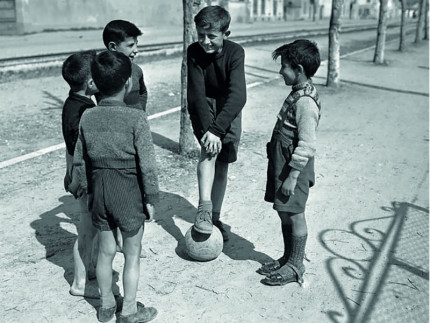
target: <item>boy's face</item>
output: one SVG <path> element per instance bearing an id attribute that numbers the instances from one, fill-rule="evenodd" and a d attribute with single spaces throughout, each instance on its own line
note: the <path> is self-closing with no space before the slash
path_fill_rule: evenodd
<path id="1" fill-rule="evenodd" d="M 281 60 L 281 68 L 279 72 L 280 75 L 282 75 L 286 85 L 294 85 L 299 83 L 298 78 L 298 73 L 297 69 L 293 69 L 290 65 L 288 61 L 283 58 Z"/>
<path id="2" fill-rule="evenodd" d="M 124 54 L 129 57 L 132 62 L 134 58 L 138 52 L 137 45 L 138 44 L 137 37 L 126 37 L 123 41 L 117 44 L 113 42 L 109 42 L 109 50 L 114 51 L 120 52 Z"/>
<path id="3" fill-rule="evenodd" d="M 203 49 L 206 53 L 211 54 L 218 53 L 222 51 L 223 43 L 224 39 L 228 36 L 228 32 L 224 33 L 218 30 L 210 30 L 202 28 L 197 27 L 198 42 Z"/>

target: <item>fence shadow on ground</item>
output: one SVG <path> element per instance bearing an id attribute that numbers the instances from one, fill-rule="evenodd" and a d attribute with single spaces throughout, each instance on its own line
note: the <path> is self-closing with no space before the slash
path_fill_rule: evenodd
<path id="1" fill-rule="evenodd" d="M 354 222 L 350 225 L 349 230 L 326 230 L 320 233 L 319 239 L 322 244 L 333 256 L 326 261 L 327 269 L 343 303 L 346 313 L 342 313 L 337 310 L 328 311 L 328 316 L 332 322 L 343 322 L 360 323 L 370 321 L 371 314 L 377 311 L 377 315 L 372 318 L 372 322 L 387 322 L 387 316 L 393 318 L 393 311 L 397 310 L 392 299 L 399 299 L 398 292 L 386 286 L 399 286 L 407 289 L 411 288 L 419 292 L 412 280 L 408 279 L 403 283 L 404 276 L 413 276 L 418 280 L 429 281 L 428 262 L 428 218 L 429 210 L 409 203 L 401 202 L 393 202 L 391 207 L 382 207 L 383 210 L 392 214 L 390 216 Z M 428 301 L 421 295 L 403 295 L 406 301 L 411 302 L 411 298 L 416 297 L 419 303 L 422 298 L 422 312 L 406 313 L 400 306 L 399 319 L 403 322 L 418 320 L 428 321 Z M 356 290 L 347 289 L 341 282 L 354 279 L 360 286 Z M 412 230 L 423 230 L 424 234 L 420 235 L 411 234 Z M 350 244 L 348 249 L 340 247 L 345 240 Z M 380 230 L 381 224 L 388 229 Z M 386 277 L 391 277 L 389 282 Z M 357 248 L 352 250 L 353 245 Z M 412 257 L 414 259 L 404 260 Z M 379 308 L 375 305 L 379 303 Z"/>

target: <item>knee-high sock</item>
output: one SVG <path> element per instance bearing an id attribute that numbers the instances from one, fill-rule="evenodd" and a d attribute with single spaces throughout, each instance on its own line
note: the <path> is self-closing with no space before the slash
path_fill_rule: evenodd
<path id="1" fill-rule="evenodd" d="M 292 235 L 292 240 L 291 253 L 288 262 L 298 268 L 303 266 L 303 261 L 304 257 L 307 238 L 308 234 L 301 236 L 296 236 Z"/>
<path id="2" fill-rule="evenodd" d="M 284 252 L 283 257 L 286 261 L 288 260 L 291 253 L 292 241 L 292 225 L 285 225 L 285 224 L 281 226 L 282 230 L 283 239 L 284 245 Z"/>

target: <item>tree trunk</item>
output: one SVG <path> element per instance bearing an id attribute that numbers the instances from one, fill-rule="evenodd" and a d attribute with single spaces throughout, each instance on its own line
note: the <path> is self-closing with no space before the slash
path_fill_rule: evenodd
<path id="1" fill-rule="evenodd" d="M 423 39 L 425 40 L 429 40 L 429 34 L 428 36 L 429 27 L 429 23 L 428 25 L 429 19 L 429 0 L 426 0 L 425 10 L 424 15 L 424 35 Z"/>
<path id="2" fill-rule="evenodd" d="M 181 70 L 181 106 L 180 125 L 179 148 L 180 155 L 190 155 L 199 148 L 193 133 L 187 105 L 187 49 L 190 44 L 196 41 L 197 37 L 193 19 L 194 17 L 203 6 L 201 0 L 183 0 L 183 20 L 184 24 L 183 35 L 183 56 Z"/>
<path id="3" fill-rule="evenodd" d="M 400 0 L 401 6 L 401 15 L 400 34 L 399 47 L 399 51 L 403 51 L 405 48 L 406 28 L 405 24 L 406 16 L 406 0 Z"/>
<path id="4" fill-rule="evenodd" d="M 316 21 L 317 9 L 318 11 L 319 4 L 319 0 L 314 0 L 313 2 L 313 6 L 312 21 Z"/>
<path id="5" fill-rule="evenodd" d="M 219 6 L 220 6 L 227 10 L 228 12 L 229 1 L 227 0 L 219 0 Z"/>
<path id="6" fill-rule="evenodd" d="M 339 38 L 340 26 L 341 25 L 340 21 L 341 11 L 342 13 L 343 0 L 332 0 L 332 8 L 330 21 L 329 34 L 329 44 L 328 61 L 328 65 L 327 86 L 338 87 L 340 79 L 339 77 L 340 73 L 340 42 Z"/>
<path id="7" fill-rule="evenodd" d="M 375 52 L 373 60 L 373 62 L 379 64 L 383 64 L 384 62 L 385 46 L 386 35 L 387 23 L 387 8 L 388 0 L 380 0 L 380 7 L 378 24 L 377 31 L 377 36 Z"/>
<path id="8" fill-rule="evenodd" d="M 422 34 L 424 23 L 425 18 L 424 15 L 428 13 L 425 12 L 426 2 L 426 0 L 421 0 L 419 6 L 419 14 L 417 23 L 416 32 L 415 43 L 419 43 L 423 38 Z"/>

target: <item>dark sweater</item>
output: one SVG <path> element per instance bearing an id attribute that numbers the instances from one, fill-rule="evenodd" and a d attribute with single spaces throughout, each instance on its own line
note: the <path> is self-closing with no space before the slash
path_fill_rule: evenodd
<path id="1" fill-rule="evenodd" d="M 207 130 L 223 139 L 226 134 L 232 122 L 240 113 L 246 102 L 246 88 L 244 68 L 244 60 L 245 56 L 243 48 L 240 45 L 225 39 L 221 53 L 213 54 L 207 54 L 197 42 L 190 45 L 187 51 L 188 80 L 187 89 L 188 110 L 195 135 L 199 140 Z M 216 112 L 214 116 L 208 104 L 207 96 L 216 100 Z"/>
<path id="2" fill-rule="evenodd" d="M 78 138 L 79 128 L 79 124 L 81 117 L 83 113 L 86 109 L 94 107 L 95 103 L 90 99 L 84 96 L 79 95 L 74 92 L 70 91 L 69 96 L 66 100 L 63 107 L 62 114 L 62 128 L 63 136 L 66 146 L 67 151 L 72 157 L 74 154 L 75 146 Z"/>
<path id="3" fill-rule="evenodd" d="M 144 202 L 153 204 L 158 201 L 159 191 L 154 147 L 146 113 L 136 109 L 130 109 L 122 102 L 118 101 L 102 100 L 97 107 L 91 109 L 82 115 L 79 131 L 79 136 L 76 147 L 73 165 L 81 175 L 80 182 L 81 187 L 87 188 L 86 175 L 86 171 L 91 168 L 136 168 L 143 184 Z"/>

